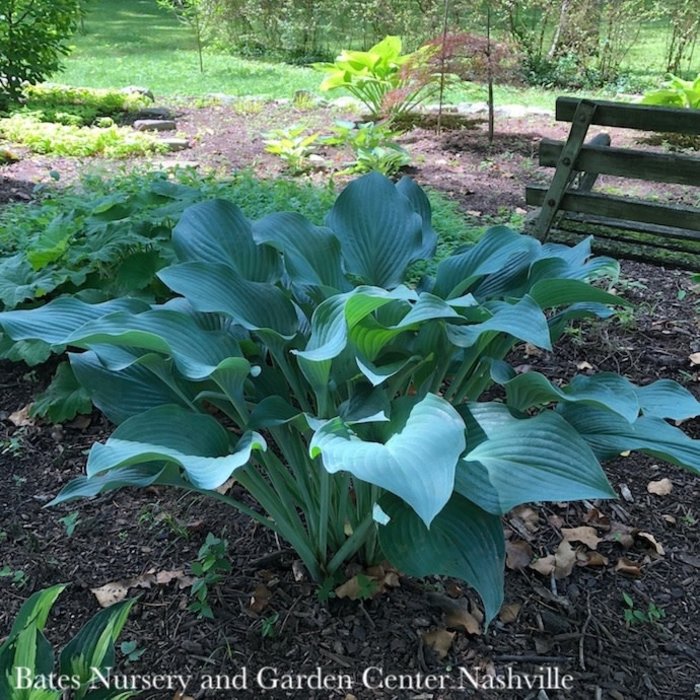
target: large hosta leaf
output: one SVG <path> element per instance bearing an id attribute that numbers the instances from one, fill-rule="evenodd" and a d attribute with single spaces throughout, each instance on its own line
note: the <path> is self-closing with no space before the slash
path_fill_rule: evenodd
<path id="1" fill-rule="evenodd" d="M 182 262 L 198 262 L 226 264 L 235 270 L 237 277 L 256 282 L 273 282 L 279 279 L 281 272 L 281 265 L 279 254 L 272 247 L 265 245 L 258 245 L 254 239 L 251 223 L 247 220 L 238 207 L 229 201 L 219 199 L 192 205 L 185 210 L 173 231 L 172 240 L 178 259 Z"/>
<path id="2" fill-rule="evenodd" d="M 686 389 L 672 380 L 659 380 L 642 387 L 635 387 L 636 392 L 644 415 L 681 421 L 700 415 L 700 402 Z"/>
<path id="3" fill-rule="evenodd" d="M 342 272 L 340 242 L 328 228 L 315 226 L 299 214 L 288 212 L 280 212 L 271 214 L 253 223 L 253 236 L 257 242 L 266 243 L 280 251 L 283 255 L 286 272 L 294 283 L 305 286 L 327 287 L 343 292 L 349 285 Z"/>
<path id="4" fill-rule="evenodd" d="M 588 406 L 570 405 L 560 405 L 558 411 L 578 432 L 589 443 L 596 454 L 602 459 L 609 459 L 629 450 L 640 451 L 686 468 L 700 475 L 700 440 L 693 440 L 682 431 L 672 426 L 658 417 L 642 415 L 632 424 L 627 423 L 623 418 L 612 412 Z"/>
<path id="5" fill-rule="evenodd" d="M 407 176 L 403 176 L 396 185 L 396 189 L 410 201 L 415 211 L 421 216 L 422 222 L 422 247 L 419 254 L 421 259 L 429 259 L 434 256 L 437 244 L 438 237 L 432 225 L 432 214 L 429 200 L 424 191 L 417 185 L 413 179 Z"/>
<path id="6" fill-rule="evenodd" d="M 408 503 L 428 526 L 449 499 L 454 487 L 455 465 L 465 446 L 464 423 L 459 415 L 449 403 L 436 395 L 428 394 L 423 400 L 414 405 L 404 426 L 384 443 L 363 441 L 341 418 L 331 420 L 315 433 L 309 447 L 312 458 L 321 455 L 325 467 L 329 472 L 348 471 L 361 480 L 374 484 L 395 494 Z"/>
<path id="7" fill-rule="evenodd" d="M 80 384 L 85 387 L 94 405 L 102 411 L 112 422 L 119 424 L 131 417 L 165 404 L 180 404 L 183 408 L 188 406 L 187 398 L 184 393 L 177 385 L 164 359 L 158 356 L 140 356 L 106 347 L 98 347 L 99 357 L 95 352 L 73 353 L 69 355 L 72 369 Z M 119 360 L 114 365 L 120 369 L 108 367 L 109 362 L 114 358 Z"/>
<path id="8" fill-rule="evenodd" d="M 294 335 L 298 326 L 297 314 L 291 302 L 282 290 L 271 284 L 248 281 L 237 276 L 230 266 L 214 263 L 188 262 L 161 270 L 158 274 L 162 281 L 172 290 L 184 296 L 197 311 L 222 313 L 227 314 L 243 327 L 249 330 L 269 329 L 288 338 Z"/>
<path id="9" fill-rule="evenodd" d="M 265 438 L 254 432 L 246 432 L 232 448 L 231 436 L 212 416 L 190 412 L 177 406 L 163 406 L 131 418 L 121 424 L 104 444 L 98 443 L 90 451 L 87 467 L 87 475 L 91 476 L 115 468 L 157 461 L 162 461 L 175 464 L 182 469 L 191 483 L 200 489 L 214 489 L 224 483 L 235 470 L 247 464 L 253 450 L 266 450 Z"/>
<path id="10" fill-rule="evenodd" d="M 41 340 L 51 345 L 65 345 L 69 336 L 87 322 L 117 311 L 127 311 L 133 313 L 139 313 L 150 308 L 148 304 L 140 300 L 125 298 L 94 304 L 89 304 L 72 297 L 60 297 L 37 309 L 11 311 L 0 313 L 0 326 L 7 335 L 14 340 Z"/>
<path id="11" fill-rule="evenodd" d="M 403 501 L 388 493 L 381 499 L 380 506 L 390 518 L 388 524 L 379 528 L 379 536 L 382 549 L 390 561 L 399 569 L 414 576 L 442 575 L 456 577 L 466 581 L 478 592 L 484 604 L 486 625 L 495 617 L 503 601 L 503 586 L 505 551 L 503 532 L 500 517 L 486 512 L 456 492 L 433 521 L 429 529 Z"/>
<path id="12" fill-rule="evenodd" d="M 523 411 L 529 408 L 553 402 L 579 402 L 599 405 L 614 411 L 630 422 L 636 420 L 640 407 L 635 387 L 625 378 L 613 373 L 605 372 L 590 376 L 580 375 L 574 377 L 570 384 L 561 388 L 553 384 L 538 372 L 529 372 L 509 377 L 499 376 L 498 372 L 492 371 L 492 378 L 505 387 L 508 405 L 512 408 Z"/>
<path id="13" fill-rule="evenodd" d="M 488 230 L 478 242 L 465 250 L 442 261 L 438 267 L 433 293 L 443 298 L 459 296 L 469 289 L 476 281 L 489 274 L 499 273 L 515 260 L 518 268 L 525 261 L 534 257 L 539 249 L 539 243 L 534 239 L 517 233 L 505 227 L 495 227 Z"/>
<path id="14" fill-rule="evenodd" d="M 327 224 L 340 240 L 346 271 L 361 278 L 365 283 L 381 287 L 392 288 L 400 284 L 408 264 L 420 258 L 424 247 L 421 216 L 416 212 L 410 200 L 406 197 L 386 178 L 376 173 L 370 173 L 350 183 L 339 196 L 327 219 Z"/>
<path id="15" fill-rule="evenodd" d="M 67 344 L 90 347 L 96 344 L 109 344 L 153 351 L 172 356 L 179 371 L 187 378 L 198 380 L 208 377 L 221 362 L 230 357 L 241 355 L 240 347 L 230 333 L 219 331 L 204 331 L 191 316 L 172 310 L 154 310 L 139 314 L 119 313 L 109 315 L 88 323 L 68 337 Z"/>
<path id="16" fill-rule="evenodd" d="M 505 405 L 493 403 L 472 403 L 459 408 L 467 426 L 467 444 L 470 449 L 459 462 L 455 486 L 456 490 L 486 510 L 498 514 L 506 513 L 515 505 L 532 501 L 577 500 L 587 498 L 609 498 L 615 496 L 593 452 L 587 444 L 566 421 L 552 411 L 547 411 L 531 418 L 515 419 Z"/>
<path id="17" fill-rule="evenodd" d="M 486 321 L 469 325 L 460 325 L 448 324 L 446 328 L 448 337 L 453 344 L 459 347 L 470 347 L 476 343 L 481 335 L 488 332 L 502 332 L 539 347 L 551 350 L 551 342 L 548 321 L 541 309 L 529 296 L 525 296 L 515 304 L 500 302 L 492 306 L 493 315 Z"/>

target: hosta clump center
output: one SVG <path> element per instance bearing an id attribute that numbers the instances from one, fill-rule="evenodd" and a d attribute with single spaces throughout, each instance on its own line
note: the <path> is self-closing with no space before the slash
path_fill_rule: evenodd
<path id="1" fill-rule="evenodd" d="M 249 222 L 234 204 L 220 199 L 190 207 L 174 230 L 173 245 L 179 262 L 157 274 L 178 297 L 154 307 L 132 298 L 91 305 L 76 298 L 62 297 L 37 310 L 2 313 L 0 323 L 11 339 L 34 338 L 84 351 L 71 353 L 72 368 L 96 405 L 119 426 L 107 441 L 91 448 L 86 475 L 67 485 L 56 503 L 128 485 L 166 484 L 212 495 L 276 531 L 294 547 L 315 580 L 331 579 L 351 556 L 372 563 L 384 558 L 412 575 L 441 574 L 463 578 L 480 593 L 489 621 L 502 602 L 504 546 L 500 516 L 518 504 L 531 501 L 605 498 L 615 496 L 598 463 L 625 450 L 643 450 L 697 472 L 700 466 L 699 444 L 665 421 L 700 414 L 700 403 L 670 380 L 639 387 L 612 373 L 573 377 L 566 386 L 554 385 L 536 371 L 518 375 L 503 359 L 519 341 L 549 350 L 569 321 L 590 315 L 605 317 L 620 299 L 589 282 L 617 274 L 614 260 L 592 257 L 588 240 L 572 248 L 536 240 L 502 227 L 492 228 L 478 241 L 439 263 L 433 276 L 414 287 L 403 283 L 413 262 L 432 258 L 436 242 L 426 195 L 407 177 L 396 184 L 373 173 L 349 184 L 320 228 L 293 213 L 279 213 Z M 265 515 L 215 490 L 232 476 L 256 498 Z M 506 401 L 478 401 L 493 381 L 503 385 Z"/>

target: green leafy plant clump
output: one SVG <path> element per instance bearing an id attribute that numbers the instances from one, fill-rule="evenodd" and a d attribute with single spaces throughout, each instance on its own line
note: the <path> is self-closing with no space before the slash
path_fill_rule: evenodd
<path id="1" fill-rule="evenodd" d="M 118 603 L 95 614 L 76 635 L 64 645 L 58 660 L 58 672 L 55 667 L 54 651 L 44 632 L 51 609 L 66 585 L 56 585 L 33 594 L 22 606 L 8 635 L 0 646 L 0 696 L 5 700 L 126 700 L 137 693 L 111 688 L 103 680 L 108 680 L 115 664 L 115 645 L 135 601 L 131 600 Z M 58 689 L 56 679 L 61 676 L 63 689 Z"/>
<path id="2" fill-rule="evenodd" d="M 61 503 L 126 486 L 168 485 L 215 498 L 271 529 L 293 546 L 313 578 L 327 585 L 338 578 L 350 558 L 369 565 L 385 559 L 410 576 L 444 575 L 462 578 L 481 595 L 487 622 L 494 618 L 503 600 L 504 541 L 501 516 L 520 503 L 615 497 L 599 462 L 636 449 L 700 474 L 700 445 L 668 422 L 700 414 L 700 403 L 678 384 L 663 379 L 641 387 L 614 373 L 575 376 L 561 387 L 535 371 L 519 375 L 504 359 L 518 342 L 550 350 L 570 321 L 587 316 L 607 317 L 623 301 L 594 282 L 617 276 L 615 261 L 592 256 L 589 239 L 573 247 L 541 242 L 503 227 L 490 228 L 476 244 L 460 247 L 415 286 L 404 284 L 414 262 L 433 258 L 437 239 L 426 194 L 408 177 L 395 184 L 374 172 L 347 185 L 321 227 L 293 213 L 275 213 L 250 221 L 231 201 L 215 200 L 188 207 L 172 233 L 176 263 L 159 271 L 158 279 L 178 297 L 159 305 L 128 296 L 95 304 L 78 297 L 62 296 L 38 309 L 0 313 L 0 327 L 15 342 L 41 341 L 51 347 L 69 347 L 72 370 L 97 407 L 118 426 L 110 438 L 90 449 L 86 475 L 68 484 L 53 502 Z M 263 509 L 215 490 L 232 476 Z M 503 386 L 503 401 L 483 400 L 484 392 L 495 383 Z"/>
<path id="3" fill-rule="evenodd" d="M 425 46 L 412 53 L 402 55 L 402 42 L 399 36 L 388 36 L 367 51 L 344 50 L 333 63 L 315 63 L 312 68 L 328 74 L 320 86 L 321 91 L 345 90 L 366 106 L 372 117 L 397 116 L 415 110 L 417 106 L 436 95 L 439 88 L 438 81 L 430 66 L 430 60 L 436 49 L 432 46 Z"/>
<path id="4" fill-rule="evenodd" d="M 645 93 L 642 99 L 643 104 L 657 105 L 693 109 L 700 109 L 700 74 L 693 80 L 684 80 L 674 75 L 669 75 L 668 79 L 661 88 Z"/>

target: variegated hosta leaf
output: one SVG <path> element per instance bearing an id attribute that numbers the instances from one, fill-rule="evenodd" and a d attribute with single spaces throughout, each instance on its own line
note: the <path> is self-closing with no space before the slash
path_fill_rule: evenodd
<path id="1" fill-rule="evenodd" d="M 181 468 L 189 481 L 199 489 L 214 489 L 221 485 L 239 468 L 247 465 L 253 450 L 265 450 L 267 446 L 263 437 L 256 432 L 246 432 L 238 441 L 236 445 L 232 445 L 232 434 L 225 430 L 212 416 L 195 413 L 173 405 L 156 408 L 129 419 L 118 427 L 106 443 L 94 445 L 90 452 L 87 467 L 88 477 L 116 468 L 158 461 L 172 463 Z"/>
<path id="2" fill-rule="evenodd" d="M 341 418 L 331 420 L 315 433 L 309 447 L 312 458 L 321 455 L 324 467 L 331 473 L 348 471 L 358 478 L 392 492 L 408 503 L 428 527 L 448 501 L 454 487 L 455 464 L 465 447 L 464 424 L 460 416 L 449 403 L 436 395 L 428 394 L 424 399 L 414 405 L 404 426 L 383 443 L 363 441 Z"/>
<path id="3" fill-rule="evenodd" d="M 506 406 L 496 403 L 469 403 L 459 408 L 467 427 L 467 451 L 459 462 L 456 477 L 455 489 L 484 509 L 495 514 L 504 514 L 516 505 L 526 502 L 610 498 L 615 496 L 592 450 L 570 425 L 554 412 L 546 411 L 534 417 L 519 419 L 513 417 Z"/>
<path id="4" fill-rule="evenodd" d="M 388 523 L 379 527 L 379 537 L 383 552 L 399 570 L 414 576 L 442 575 L 456 577 L 465 581 L 477 591 L 484 604 L 486 625 L 494 618 L 502 605 L 505 550 L 503 531 L 500 517 L 487 512 L 456 492 L 428 527 L 404 501 L 390 494 L 385 494 L 379 504 L 389 518 Z"/>

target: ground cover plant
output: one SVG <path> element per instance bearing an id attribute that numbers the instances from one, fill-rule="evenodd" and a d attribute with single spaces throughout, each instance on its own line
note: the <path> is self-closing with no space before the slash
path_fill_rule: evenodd
<path id="1" fill-rule="evenodd" d="M 438 264 L 435 275 L 413 288 L 403 283 L 414 261 L 432 257 L 436 243 L 427 197 L 409 178 L 394 184 L 376 173 L 352 182 L 341 194 L 321 228 L 294 214 L 275 213 L 251 222 L 226 199 L 198 204 L 186 210 L 172 234 L 177 263 L 157 273 L 162 282 L 180 297 L 156 306 L 128 297 L 93 304 L 65 295 L 38 309 L 0 313 L 2 329 L 12 339 L 86 350 L 70 354 L 73 371 L 97 407 L 119 426 L 110 438 L 90 451 L 86 475 L 68 484 L 54 504 L 127 486 L 168 485 L 208 495 L 253 518 L 291 543 L 312 577 L 327 589 L 337 584 L 345 563 L 356 556 L 368 567 L 386 558 L 401 571 L 418 576 L 440 574 L 462 578 L 479 592 L 488 624 L 503 603 L 504 543 L 500 516 L 525 502 L 609 498 L 614 494 L 598 462 L 637 449 L 700 474 L 699 444 L 666 421 L 698 416 L 700 403 L 682 386 L 664 379 L 640 388 L 617 374 L 579 375 L 558 387 L 537 371 L 518 375 L 504 359 L 519 340 L 549 350 L 571 320 L 586 316 L 606 317 L 620 299 L 589 282 L 616 275 L 616 262 L 590 255 L 590 240 L 573 248 L 547 243 L 498 227 Z M 216 490 L 232 476 L 252 495 L 265 513 Z M 505 388 L 505 402 L 479 400 L 495 382 Z"/>

